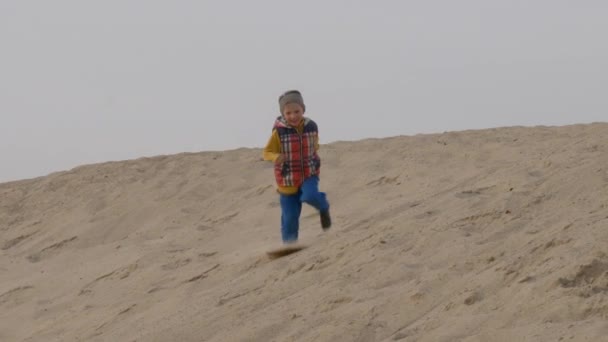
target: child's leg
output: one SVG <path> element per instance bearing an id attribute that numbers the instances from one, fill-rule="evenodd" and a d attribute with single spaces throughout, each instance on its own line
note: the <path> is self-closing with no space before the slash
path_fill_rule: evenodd
<path id="1" fill-rule="evenodd" d="M 329 204 L 326 198 L 326 194 L 322 192 L 319 192 L 319 178 L 316 176 L 314 176 L 306 179 L 301 187 L 301 195 L 300 200 L 312 206 L 321 212 L 327 212 L 329 209 Z"/>
<path id="2" fill-rule="evenodd" d="M 302 206 L 298 194 L 290 195 L 286 195 L 280 194 L 280 202 L 282 211 L 281 218 L 281 227 L 282 239 L 284 243 L 293 242 L 298 241 L 299 221 Z"/>
<path id="3" fill-rule="evenodd" d="M 305 180 L 301 188 L 301 201 L 309 204 L 315 208 L 320 212 L 321 225 L 324 230 L 328 230 L 331 226 L 331 219 L 329 211 L 329 204 L 326 198 L 326 194 L 319 191 L 318 187 L 319 179 L 317 176 L 314 176 Z"/>

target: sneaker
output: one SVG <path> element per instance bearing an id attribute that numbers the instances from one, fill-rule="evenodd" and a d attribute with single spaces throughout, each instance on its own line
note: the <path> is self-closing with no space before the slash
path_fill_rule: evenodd
<path id="1" fill-rule="evenodd" d="M 324 231 L 328 230 L 331 226 L 331 219 L 330 215 L 329 210 L 327 210 L 320 213 L 321 225 Z"/>

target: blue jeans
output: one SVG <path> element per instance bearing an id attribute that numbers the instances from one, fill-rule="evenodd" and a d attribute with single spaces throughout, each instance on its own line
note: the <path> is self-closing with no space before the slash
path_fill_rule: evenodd
<path id="1" fill-rule="evenodd" d="M 313 176 L 305 180 L 297 193 L 292 195 L 286 195 L 280 194 L 280 201 L 282 213 L 281 216 L 281 227 L 282 239 L 284 243 L 294 242 L 298 240 L 299 223 L 302 207 L 302 203 L 307 203 L 319 211 L 322 212 L 329 210 L 329 204 L 326 198 L 326 194 L 319 191 L 319 176 Z"/>

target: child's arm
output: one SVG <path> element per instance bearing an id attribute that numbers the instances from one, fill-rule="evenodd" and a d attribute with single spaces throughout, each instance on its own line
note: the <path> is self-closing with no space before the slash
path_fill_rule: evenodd
<path id="1" fill-rule="evenodd" d="M 280 139 L 276 128 L 272 133 L 272 134 L 263 152 L 263 158 L 268 161 L 277 162 L 277 160 L 281 155 L 281 148 Z"/>

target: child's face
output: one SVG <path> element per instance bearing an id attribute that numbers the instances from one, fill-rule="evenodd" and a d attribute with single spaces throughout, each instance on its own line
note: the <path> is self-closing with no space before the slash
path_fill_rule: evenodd
<path id="1" fill-rule="evenodd" d="M 295 103 L 289 103 L 284 107 L 283 114 L 283 115 L 289 125 L 295 127 L 299 125 L 302 120 L 303 116 L 303 108 L 299 105 Z"/>

